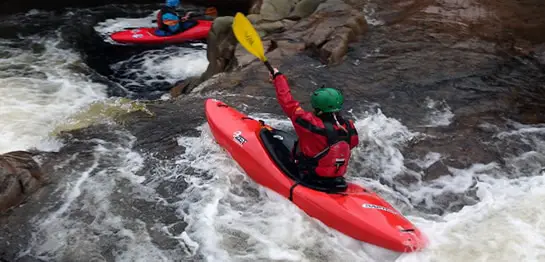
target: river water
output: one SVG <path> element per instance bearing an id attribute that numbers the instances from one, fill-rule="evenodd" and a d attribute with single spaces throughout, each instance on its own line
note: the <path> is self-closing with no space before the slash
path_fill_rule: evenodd
<path id="1" fill-rule="evenodd" d="M 56 182 L 45 187 L 38 197 L 2 218 L 4 232 L 0 236 L 0 260 L 21 261 L 512 261 L 545 261 L 545 214 L 539 206 L 544 200 L 545 128 L 542 113 L 544 66 L 531 56 L 498 51 L 477 36 L 454 30 L 447 32 L 431 25 L 436 21 L 462 26 L 476 16 L 486 20 L 487 6 L 476 7 L 469 1 L 440 1 L 415 13 L 408 21 L 396 24 L 390 3 L 371 3 L 364 9 L 371 27 L 364 38 L 352 46 L 344 63 L 335 67 L 323 67 L 314 59 L 301 55 L 288 59 L 283 68 L 297 81 L 296 96 L 302 98 L 320 82 L 346 86 L 348 113 L 356 119 L 362 142 L 356 150 L 348 178 L 378 192 L 425 232 L 431 240 L 430 248 L 422 252 L 400 255 L 353 240 L 310 218 L 287 200 L 255 184 L 212 140 L 201 109 L 205 98 L 214 97 L 227 101 L 253 116 L 287 129 L 291 126 L 280 113 L 272 90 L 221 90 L 216 92 L 195 94 L 175 102 L 169 100 L 168 87 L 185 78 L 199 75 L 207 69 L 205 44 L 196 44 L 154 49 L 103 46 L 101 37 L 122 27 L 149 25 L 157 6 L 108 6 L 91 9 L 50 12 L 36 10 L 10 16 L 0 22 L 0 153 L 33 148 L 58 153 L 42 159 Z M 156 108 L 170 117 L 155 123 L 145 140 L 129 128 L 116 124 L 94 111 L 95 106 L 130 110 L 120 97 L 165 100 Z M 100 127 L 66 136 L 54 136 L 59 129 L 100 117 Z M 445 165 L 444 171 L 428 171 L 438 159 Z M 416 8 L 408 4 L 397 4 L 399 10 Z M 264 83 L 265 76 L 253 76 Z"/>

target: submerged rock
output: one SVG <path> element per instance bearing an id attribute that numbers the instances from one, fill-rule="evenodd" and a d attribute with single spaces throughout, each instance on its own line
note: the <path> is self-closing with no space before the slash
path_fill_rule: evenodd
<path id="1" fill-rule="evenodd" d="M 113 121 L 121 123 L 125 121 L 125 116 L 130 113 L 140 111 L 145 113 L 148 117 L 152 117 L 153 113 L 147 109 L 146 104 L 141 102 L 125 98 L 117 98 L 119 99 L 114 99 L 96 102 L 91 104 L 85 109 L 70 117 L 70 120 L 56 127 L 52 134 L 56 135 L 63 132 L 85 128 L 95 124 L 99 124 L 103 122 Z"/>
<path id="2" fill-rule="evenodd" d="M 39 189 L 45 180 L 44 175 L 38 163 L 32 158 L 33 154 L 25 151 L 13 151 L 0 155 L 0 212 L 3 212 L 10 208 L 18 205 L 23 202 L 26 198 Z"/>

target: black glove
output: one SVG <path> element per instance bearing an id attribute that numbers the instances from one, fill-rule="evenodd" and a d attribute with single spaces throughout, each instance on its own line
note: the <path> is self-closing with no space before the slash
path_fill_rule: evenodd
<path id="1" fill-rule="evenodd" d="M 274 74 L 271 75 L 270 71 L 269 73 L 269 77 L 271 81 L 275 79 L 278 75 L 282 75 L 282 73 L 280 71 L 279 72 L 277 68 L 273 68 L 274 70 Z"/>

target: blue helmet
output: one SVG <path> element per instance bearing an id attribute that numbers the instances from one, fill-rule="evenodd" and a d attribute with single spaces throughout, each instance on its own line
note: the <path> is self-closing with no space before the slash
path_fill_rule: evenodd
<path id="1" fill-rule="evenodd" d="M 180 1 L 178 0 L 166 0 L 166 6 L 171 7 L 178 7 L 176 6 L 180 5 Z"/>

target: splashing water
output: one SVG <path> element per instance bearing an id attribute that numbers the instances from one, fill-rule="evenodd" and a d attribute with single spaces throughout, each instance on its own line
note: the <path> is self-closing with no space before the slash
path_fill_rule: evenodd
<path id="1" fill-rule="evenodd" d="M 173 175 L 180 179 L 184 177 L 190 186 L 185 192 L 180 207 L 188 224 L 187 232 L 190 238 L 199 244 L 199 251 L 210 261 L 338 261 L 342 260 L 359 261 L 377 261 L 397 256 L 391 252 L 354 240 L 324 225 L 319 221 L 309 217 L 295 205 L 274 192 L 254 183 L 219 146 L 213 143 L 213 138 L 206 124 L 200 128 L 202 135 L 196 138 L 180 137 L 179 144 L 187 149 L 177 163 L 184 167 L 179 174 Z M 399 122 L 387 118 L 380 113 L 371 115 L 357 123 L 358 131 L 364 135 L 366 130 L 369 134 L 362 137 L 373 139 L 383 150 L 383 154 L 387 154 L 394 158 L 401 155 L 391 152 L 396 151 L 392 146 L 405 138 L 395 131 L 399 126 Z M 264 119 L 269 124 L 282 129 L 291 129 L 289 121 L 276 119 L 266 114 L 255 114 L 250 117 Z M 368 180 L 352 168 L 348 178 L 369 187 Z M 375 165 L 384 155 L 378 153 L 366 157 L 374 161 L 362 165 Z M 392 131 L 378 135 L 372 131 L 374 128 Z M 356 149 L 355 155 L 361 155 L 365 150 L 361 146 Z M 354 161 L 362 161 L 356 158 L 351 164 L 357 165 Z M 382 144 L 389 141 L 392 143 Z"/>
<path id="2" fill-rule="evenodd" d="M 198 76 L 205 71 L 209 63 L 206 56 L 206 48 L 172 47 L 166 47 L 168 48 L 157 50 L 149 50 L 133 56 L 126 60 L 110 65 L 115 72 L 113 76 L 124 86 L 131 88 L 147 88 L 159 85 L 169 88 L 178 81 L 191 77 Z"/>
<path id="3" fill-rule="evenodd" d="M 110 34 L 130 28 L 149 27 L 154 27 L 157 25 L 151 21 L 155 19 L 159 10 L 156 11 L 143 18 L 122 18 L 108 19 L 102 22 L 99 22 L 94 28 L 105 41 L 111 44 L 125 45 L 114 41 L 110 38 Z"/>
<path id="4" fill-rule="evenodd" d="M 3 39 L 0 44 L 3 53 L 0 59 L 0 127 L 2 135 L 0 139 L 0 153 L 16 150 L 24 150 L 34 146 L 44 150 L 58 148 L 56 142 L 47 139 L 48 134 L 54 129 L 55 125 L 82 107 L 94 101 L 105 98 L 105 86 L 90 81 L 85 75 L 76 72 L 72 69 L 79 67 L 85 70 L 85 66 L 78 55 L 70 50 L 66 50 L 59 46 L 60 42 L 50 38 L 40 38 L 34 37 L 27 40 L 33 43 L 29 46 L 18 46 L 19 43 Z"/>

